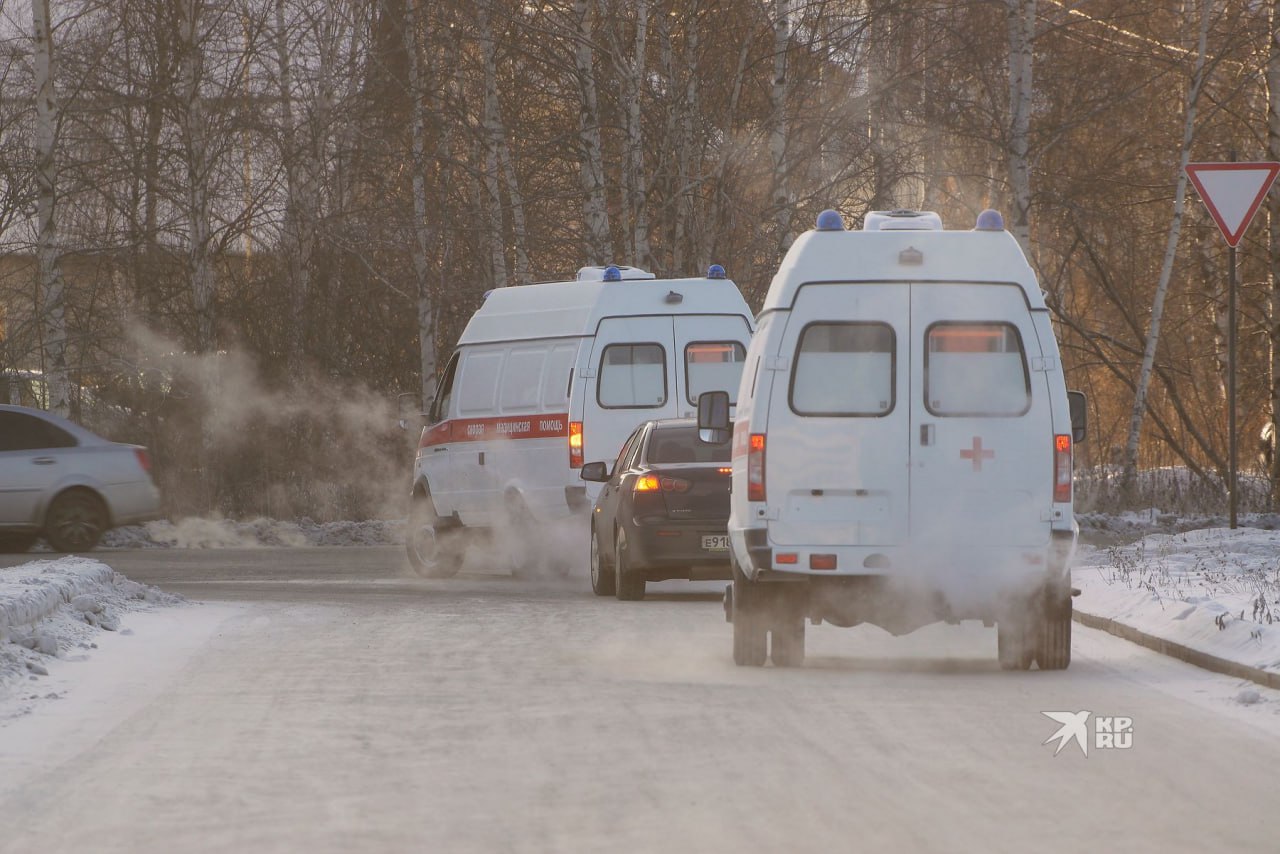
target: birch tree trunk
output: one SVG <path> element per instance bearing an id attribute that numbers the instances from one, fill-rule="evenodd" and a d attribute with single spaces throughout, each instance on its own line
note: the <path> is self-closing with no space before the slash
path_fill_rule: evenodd
<path id="1" fill-rule="evenodd" d="M 1277 452 L 1275 426 L 1280 418 L 1280 188 L 1273 186 L 1267 196 L 1270 282 L 1268 327 L 1271 419 L 1272 431 L 1267 440 L 1270 446 L 1271 509 L 1280 508 L 1280 456 Z M 1280 162 L 1280 0 L 1272 0 L 1269 12 L 1269 48 L 1266 69 L 1267 103 L 1267 144 L 1268 160 Z"/>
<path id="2" fill-rule="evenodd" d="M 1010 43 L 1009 63 L 1010 111 L 1009 170 L 1012 210 L 1010 230 L 1031 263 L 1030 224 L 1031 190 L 1029 152 L 1030 117 L 1033 95 L 1033 58 L 1036 15 L 1036 0 L 1006 0 L 1008 7 L 1008 27 Z"/>
<path id="3" fill-rule="evenodd" d="M 404 38 L 408 58 L 412 169 L 413 216 L 411 253 L 415 280 L 420 361 L 421 401 L 424 407 L 435 386 L 436 362 L 434 310 L 430 286 L 429 246 L 433 236 L 428 224 L 428 208 L 425 170 L 426 120 L 427 107 L 424 89 L 423 56 L 418 43 L 419 19 L 417 0 L 405 0 L 405 21 Z"/>
<path id="4" fill-rule="evenodd" d="M 509 279 L 503 235 L 503 214 L 500 188 L 499 143 L 501 132 L 497 93 L 495 47 L 491 23 L 491 0 L 484 0 L 476 7 L 476 14 L 483 68 L 483 93 L 482 134 L 485 166 L 482 180 L 485 197 L 486 239 L 489 247 L 491 283 L 496 288 L 508 286 Z"/>
<path id="5" fill-rule="evenodd" d="M 794 240 L 792 226 L 794 202 L 789 174 L 790 167 L 788 147 L 790 138 L 788 55 L 791 38 L 791 0 L 774 0 L 773 78 L 770 93 L 771 118 L 770 143 L 773 191 L 771 195 L 778 246 L 778 258 L 784 255 Z"/>
<path id="6" fill-rule="evenodd" d="M 37 253 L 43 325 L 44 376 L 48 390 L 47 409 L 63 416 L 70 415 L 69 383 L 66 351 L 65 290 L 62 275 L 55 206 L 57 183 L 56 149 L 59 108 L 54 87 L 54 65 L 50 0 L 33 0 L 33 63 L 35 75 L 36 103 L 35 145 L 38 231 L 37 236 Z"/>
<path id="7" fill-rule="evenodd" d="M 1194 137 L 1198 100 L 1205 81 L 1205 70 L 1207 39 L 1213 0 L 1203 0 L 1194 68 L 1186 100 L 1183 135 L 1180 149 L 1172 218 L 1167 236 L 1166 249 L 1153 303 L 1151 320 L 1135 393 L 1124 457 L 1123 481 L 1126 490 L 1131 488 L 1136 476 L 1141 431 L 1159 336 L 1161 318 L 1170 281 L 1182 224 L 1187 180 L 1185 171 Z"/>
<path id="8" fill-rule="evenodd" d="M 573 15 L 575 46 L 575 67 L 580 96 L 580 172 L 583 195 L 583 213 L 586 236 L 586 259 L 588 264 L 601 264 L 611 259 L 612 251 L 605 187 L 604 169 L 599 110 L 594 67 L 593 30 L 593 0 L 574 0 Z"/>
<path id="9" fill-rule="evenodd" d="M 214 294 L 215 283 L 210 244 L 211 239 L 209 138 L 204 100 L 201 89 L 204 71 L 203 46 L 199 31 L 203 0 L 178 0 L 179 97 L 179 121 L 186 172 L 186 213 L 189 227 L 187 265 L 196 318 L 195 349 L 202 354 L 215 348 Z"/>
<path id="10" fill-rule="evenodd" d="M 627 232 L 631 262 L 646 269 L 650 267 L 649 224 L 647 214 L 648 177 L 645 171 L 644 154 L 644 140 L 641 108 L 647 70 L 646 63 L 646 47 L 649 7 L 647 0 L 635 0 L 631 5 L 635 14 L 635 34 L 630 59 L 621 68 L 623 79 L 623 105 L 625 121 L 625 149 L 623 183 L 625 196 L 624 215 L 624 228 Z M 622 52 L 615 50 L 616 55 L 623 56 Z"/>
<path id="11" fill-rule="evenodd" d="M 314 245 L 313 205 L 309 185 L 311 178 L 309 164 L 304 163 L 303 145 L 299 144 L 294 108 L 292 61 L 285 7 L 286 0 L 275 0 L 276 47 L 280 89 L 282 149 L 286 182 L 286 201 L 281 238 L 291 305 L 291 317 L 287 327 L 286 354 L 290 376 L 296 380 L 301 377 L 306 343 L 306 318 L 309 299 L 312 253 Z"/>

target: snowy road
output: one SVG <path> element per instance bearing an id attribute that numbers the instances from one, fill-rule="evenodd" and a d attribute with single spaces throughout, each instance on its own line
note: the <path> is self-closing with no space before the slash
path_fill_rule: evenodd
<path id="1" fill-rule="evenodd" d="M 1280 837 L 1271 812 L 1280 764 L 1280 694 L 1263 690 L 1259 704 L 1239 705 L 1240 683 L 1171 661 L 1103 634 L 1077 627 L 1073 667 L 1062 673 L 1002 673 L 996 665 L 994 629 L 939 626 L 896 640 L 874 629 L 810 628 L 810 659 L 802 671 L 735 668 L 715 584 L 664 583 L 642 604 L 595 599 L 584 579 L 539 583 L 475 574 L 433 583 L 408 578 L 395 548 L 304 549 L 100 552 L 96 556 L 131 578 L 206 602 L 145 616 L 97 651 L 113 685 L 73 684 L 43 712 L 0 725 L 0 852 L 335 851 L 931 851 L 1277 851 Z M 1040 713 L 1053 710 L 1133 717 L 1133 747 L 1122 751 L 1043 745 L 1058 726 Z"/>

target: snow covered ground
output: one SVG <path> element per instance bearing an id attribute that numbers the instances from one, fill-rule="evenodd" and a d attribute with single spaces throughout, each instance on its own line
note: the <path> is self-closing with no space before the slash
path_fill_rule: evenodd
<path id="1" fill-rule="evenodd" d="M 1077 611 L 1280 677 L 1280 529 L 1276 516 L 1242 516 L 1243 526 L 1232 532 L 1222 520 L 1149 511 L 1142 513 L 1081 515 L 1084 544 L 1077 554 L 1073 580 L 1083 593 L 1075 602 Z M 376 521 L 324 523 L 269 520 L 186 519 L 176 524 L 163 521 L 111 531 L 95 560 L 75 557 L 40 560 L 0 572 L 0 720 L 29 712 L 34 701 L 45 697 L 40 684 L 52 659 L 86 655 L 101 632 L 124 628 L 130 613 L 177 603 L 181 598 L 132 582 L 110 569 L 112 548 L 253 548 L 397 544 L 403 541 L 403 521 Z"/>

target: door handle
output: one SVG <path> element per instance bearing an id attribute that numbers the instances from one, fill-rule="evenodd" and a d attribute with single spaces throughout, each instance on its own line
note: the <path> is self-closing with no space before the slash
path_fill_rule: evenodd
<path id="1" fill-rule="evenodd" d="M 934 442 L 934 424 L 922 424 L 920 427 L 920 444 L 923 446 L 931 446 Z"/>
<path id="2" fill-rule="evenodd" d="M 447 446 L 437 446 L 433 449 L 433 453 L 438 453 L 447 450 Z"/>
<path id="3" fill-rule="evenodd" d="M 57 463 L 55 457 L 37 457 L 32 459 L 32 463 L 36 465 L 48 465 Z"/>

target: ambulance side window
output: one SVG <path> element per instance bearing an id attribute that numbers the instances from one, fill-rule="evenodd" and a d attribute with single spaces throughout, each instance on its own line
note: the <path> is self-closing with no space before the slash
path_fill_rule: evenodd
<path id="1" fill-rule="evenodd" d="M 513 347 L 507 357 L 502 375 L 500 399 L 502 413 L 530 412 L 537 410 L 540 393 L 540 385 L 547 356 L 547 347 L 545 346 Z"/>
<path id="2" fill-rule="evenodd" d="M 876 417 L 887 415 L 894 409 L 896 381 L 895 333 L 888 324 L 876 322 L 820 322 L 807 325 L 801 332 L 792 371 L 789 405 L 796 414 L 804 416 L 853 416 Z"/>
<path id="3" fill-rule="evenodd" d="M 459 395 L 458 411 L 461 416 L 486 414 L 494 416 L 498 389 L 498 383 L 504 360 L 504 353 L 501 349 L 481 352 L 471 351 L 463 361 L 461 373 L 462 380 Z"/>
<path id="4" fill-rule="evenodd" d="M 598 376 L 597 399 L 602 408 L 657 408 L 665 405 L 667 398 L 666 360 L 664 349 L 655 343 L 609 345 L 603 350 Z"/>
<path id="5" fill-rule="evenodd" d="M 1031 405 L 1029 376 L 1020 334 L 1012 324 L 999 322 L 981 323 L 945 322 L 933 324 L 926 332 L 925 353 L 925 404 L 930 413 L 939 416 L 984 416 L 1013 417 L 1026 413 Z"/>
<path id="6" fill-rule="evenodd" d="M 723 390 L 729 392 L 731 405 L 735 403 L 745 355 L 745 348 L 741 343 L 734 341 L 717 342 L 692 342 L 685 347 L 685 366 L 687 394 L 689 403 L 696 405 L 698 396 L 706 391 Z"/>
<path id="7" fill-rule="evenodd" d="M 455 353 L 451 358 L 439 383 L 436 394 L 429 413 L 429 422 L 434 424 L 439 422 L 448 415 L 453 388 L 453 383 L 460 354 Z"/>

